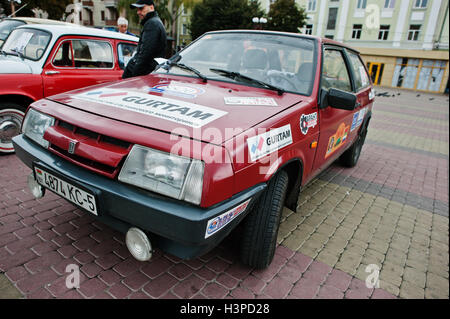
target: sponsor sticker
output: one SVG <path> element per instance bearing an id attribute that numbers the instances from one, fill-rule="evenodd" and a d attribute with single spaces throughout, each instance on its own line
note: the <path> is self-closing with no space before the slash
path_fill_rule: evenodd
<path id="1" fill-rule="evenodd" d="M 273 98 L 255 97 L 224 97 L 224 100 L 225 104 L 230 105 L 244 105 L 263 106 L 279 106 Z"/>
<path id="2" fill-rule="evenodd" d="M 229 113 L 205 106 L 187 102 L 143 93 L 106 88 L 89 91 L 71 96 L 74 98 L 90 102 L 94 102 L 134 112 L 151 116 L 195 128 L 199 128 Z"/>
<path id="3" fill-rule="evenodd" d="M 350 127 L 345 125 L 345 123 L 341 123 L 338 128 L 335 134 L 331 136 L 329 140 L 325 157 L 326 158 L 336 151 L 338 149 L 344 145 L 347 139 L 348 134 Z"/>
<path id="4" fill-rule="evenodd" d="M 352 132 L 361 125 L 364 118 L 365 112 L 366 112 L 366 108 L 365 108 L 353 114 L 352 124 L 351 127 L 350 132 Z"/>
<path id="5" fill-rule="evenodd" d="M 300 118 L 300 127 L 301 131 L 305 136 L 310 128 L 314 128 L 317 124 L 317 112 L 313 112 L 315 113 L 307 114 L 302 114 Z"/>
<path id="6" fill-rule="evenodd" d="M 247 207 L 251 199 L 248 199 L 248 200 L 236 207 L 208 221 L 205 234 L 205 238 L 207 238 L 216 233 L 229 223 L 239 215 L 246 210 Z"/>
<path id="7" fill-rule="evenodd" d="M 159 84 L 149 88 L 149 92 L 162 93 L 175 96 L 192 99 L 198 97 L 196 96 L 201 95 L 206 92 L 204 89 L 200 88 L 183 85 L 171 82 L 171 83 Z"/>
<path id="8" fill-rule="evenodd" d="M 290 123 L 282 127 L 273 129 L 269 131 L 247 139 L 247 143 L 251 161 L 255 161 L 284 147 L 292 143 L 292 135 Z"/>

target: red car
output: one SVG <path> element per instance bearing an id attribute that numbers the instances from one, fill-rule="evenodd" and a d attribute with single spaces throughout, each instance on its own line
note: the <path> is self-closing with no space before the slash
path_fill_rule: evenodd
<path id="1" fill-rule="evenodd" d="M 242 261 L 249 266 L 263 268 L 269 265 L 274 255 L 281 212 L 284 205 L 295 211 L 301 188 L 339 157 L 347 167 L 356 165 L 364 142 L 372 112 L 374 94 L 368 73 L 357 51 L 332 40 L 287 33 L 259 31 L 221 31 L 207 33 L 170 59 L 149 75 L 78 90 L 50 97 L 33 103 L 26 114 L 21 134 L 13 139 L 17 155 L 32 171 L 28 179 L 29 187 L 36 197 L 43 196 L 45 188 L 53 191 L 112 227 L 125 233 L 127 246 L 135 258 L 143 261 L 151 258 L 153 246 L 184 259 L 190 259 L 208 252 L 236 229 L 242 237 L 240 251 Z"/>
<path id="2" fill-rule="evenodd" d="M 11 138 L 19 133 L 24 114 L 29 104 L 44 97 L 87 86 L 120 79 L 125 65 L 137 46 L 138 38 L 119 33 L 78 26 L 62 22 L 61 25 L 43 25 L 37 24 L 20 26 L 13 30 L 3 44 L 0 53 L 0 153 L 9 153 L 14 151 Z"/>

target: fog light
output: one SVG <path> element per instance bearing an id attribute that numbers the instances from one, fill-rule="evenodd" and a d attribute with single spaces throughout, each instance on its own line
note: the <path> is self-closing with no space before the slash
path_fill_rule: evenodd
<path id="1" fill-rule="evenodd" d="M 44 188 L 35 180 L 34 175 L 32 172 L 27 178 L 27 183 L 30 190 L 33 196 L 38 199 L 43 197 L 45 193 L 45 188 Z"/>
<path id="2" fill-rule="evenodd" d="M 144 232 L 137 228 L 130 228 L 126 235 L 126 245 L 133 257 L 140 261 L 148 261 L 152 256 L 152 247 L 150 242 L 148 238 Z"/>

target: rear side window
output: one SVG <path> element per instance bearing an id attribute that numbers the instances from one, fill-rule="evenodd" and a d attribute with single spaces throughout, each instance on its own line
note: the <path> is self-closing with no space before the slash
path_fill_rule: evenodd
<path id="1" fill-rule="evenodd" d="M 102 41 L 86 40 L 72 40 L 73 51 L 75 66 L 77 68 L 113 68 L 113 57 L 112 48 L 109 42 Z"/>
<path id="2" fill-rule="evenodd" d="M 326 49 L 324 52 L 323 61 L 322 77 L 321 84 L 322 88 L 327 89 L 334 88 L 350 92 L 352 91 L 350 78 L 342 51 L 330 49 Z"/>
<path id="3" fill-rule="evenodd" d="M 357 54 L 353 52 L 347 50 L 348 58 L 349 56 L 350 66 L 354 75 L 355 87 L 356 91 L 358 91 L 366 87 L 370 84 L 369 77 L 363 64 L 361 60 Z"/>

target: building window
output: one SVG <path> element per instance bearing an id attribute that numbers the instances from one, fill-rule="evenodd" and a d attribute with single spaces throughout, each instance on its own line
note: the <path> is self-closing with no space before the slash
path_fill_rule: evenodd
<path id="1" fill-rule="evenodd" d="M 439 60 L 422 60 L 422 66 L 419 72 L 419 77 L 417 85 L 417 90 L 422 90 L 439 92 L 445 70 L 446 62 Z"/>
<path id="2" fill-rule="evenodd" d="M 186 24 L 182 24 L 182 30 L 181 35 L 187 35 L 188 33 L 187 29 L 187 25 Z"/>
<path id="3" fill-rule="evenodd" d="M 393 9 L 395 6 L 395 0 L 385 0 L 384 7 L 386 9 Z"/>
<path id="4" fill-rule="evenodd" d="M 358 0 L 357 3 L 357 9 L 365 9 L 367 4 L 367 0 Z"/>
<path id="5" fill-rule="evenodd" d="M 329 13 L 328 18 L 327 29 L 330 30 L 334 30 L 336 25 L 337 14 L 338 8 L 329 8 Z"/>
<path id="6" fill-rule="evenodd" d="M 313 24 L 312 26 L 312 24 L 308 24 L 307 26 L 306 24 L 305 33 L 305 34 L 312 35 Z"/>
<path id="7" fill-rule="evenodd" d="M 353 26 L 352 35 L 352 39 L 359 39 L 361 38 L 362 26 L 361 24 L 354 24 Z"/>
<path id="8" fill-rule="evenodd" d="M 105 11 L 101 11 L 101 20 L 104 21 L 105 21 Z"/>
<path id="9" fill-rule="evenodd" d="M 307 11 L 312 12 L 316 11 L 316 0 L 309 0 L 308 3 Z"/>
<path id="10" fill-rule="evenodd" d="M 389 31 L 390 27 L 390 25 L 380 25 L 379 35 L 378 36 L 378 40 L 387 40 L 388 38 Z"/>
<path id="11" fill-rule="evenodd" d="M 447 61 L 435 60 L 425 60 L 402 58 L 397 58 L 396 65 L 392 82 L 392 86 L 406 88 L 428 91 L 439 92 L 442 83 Z"/>
<path id="12" fill-rule="evenodd" d="M 427 4 L 428 0 L 415 0 L 414 4 L 414 8 L 426 8 L 427 6 Z"/>
<path id="13" fill-rule="evenodd" d="M 334 36 L 332 35 L 325 35 L 325 38 L 333 40 L 334 38 Z"/>
<path id="14" fill-rule="evenodd" d="M 410 25 L 408 33 L 408 40 L 411 41 L 417 41 L 419 36 L 420 30 L 421 25 Z"/>
<path id="15" fill-rule="evenodd" d="M 419 63 L 419 59 L 397 58 L 396 66 L 394 70 L 394 74 L 392 82 L 392 87 L 410 88 L 414 88 L 415 81 L 418 70 Z"/>

